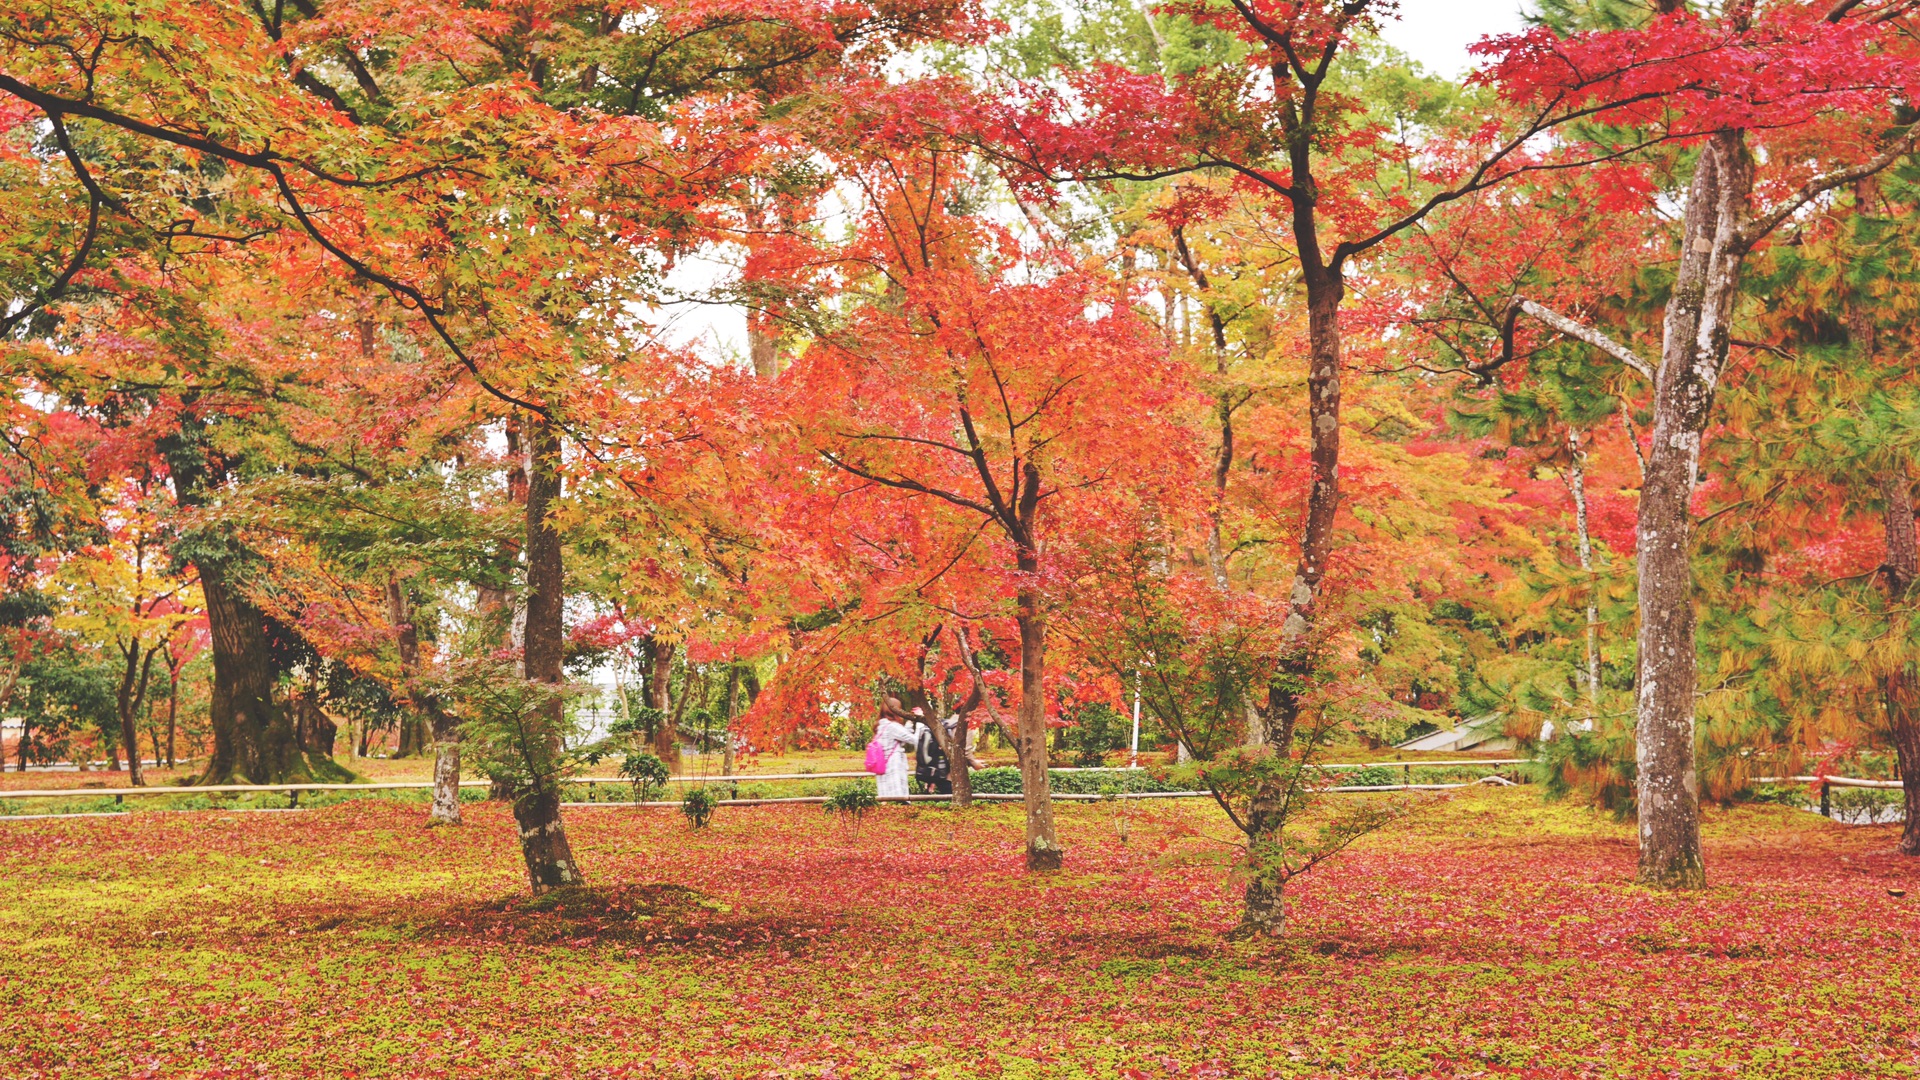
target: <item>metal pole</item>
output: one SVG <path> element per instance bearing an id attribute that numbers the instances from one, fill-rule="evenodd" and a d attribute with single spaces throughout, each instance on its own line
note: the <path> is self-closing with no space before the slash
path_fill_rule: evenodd
<path id="1" fill-rule="evenodd" d="M 1830 797 L 1830 788 L 1828 783 L 1823 779 L 1821 783 L 1820 792 L 1820 813 L 1824 816 L 1831 818 Z"/>
<path id="2" fill-rule="evenodd" d="M 1142 703 L 1141 690 L 1139 682 L 1140 675 L 1137 668 L 1136 673 L 1136 690 L 1132 716 L 1132 730 L 1131 734 L 1129 768 L 1138 769 L 1138 748 L 1140 732 Z"/>

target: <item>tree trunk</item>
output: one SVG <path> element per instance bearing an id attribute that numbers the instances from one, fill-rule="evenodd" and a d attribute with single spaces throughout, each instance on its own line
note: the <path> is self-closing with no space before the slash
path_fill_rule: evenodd
<path id="1" fill-rule="evenodd" d="M 729 664 L 729 672 L 724 706 L 725 720 L 723 735 L 722 764 L 722 776 L 732 776 L 735 768 L 735 750 L 732 724 L 735 717 L 741 682 L 741 672 L 738 663 Z"/>
<path id="2" fill-rule="evenodd" d="M 1063 853 L 1057 838 L 1051 803 L 1044 680 L 1046 651 L 1046 628 L 1039 595 L 1029 588 L 1018 593 L 1016 618 L 1020 634 L 1022 695 L 1018 714 L 1019 758 L 1024 798 L 1027 845 L 1026 865 L 1029 870 L 1048 871 L 1060 869 Z M 1023 553 L 1020 566 L 1024 573 L 1037 573 L 1036 559 Z"/>
<path id="3" fill-rule="evenodd" d="M 461 823 L 459 798 L 460 758 L 458 725 L 427 686 L 421 655 L 417 610 L 397 576 L 389 575 L 386 590 L 389 623 L 394 627 L 401 666 L 401 690 L 409 713 L 402 723 L 400 755 L 424 754 L 429 737 L 434 750 L 433 796 L 428 825 L 457 825 Z M 412 747 L 409 751 L 409 727 L 413 728 Z"/>
<path id="4" fill-rule="evenodd" d="M 142 644 L 137 637 L 121 647 L 124 663 L 121 680 L 116 696 L 116 705 L 123 743 L 127 749 L 129 780 L 131 786 L 145 786 L 141 756 L 138 745 L 137 715 L 151 666 L 152 652 L 145 653 L 146 665 L 141 664 Z"/>
<path id="5" fill-rule="evenodd" d="M 535 419 L 531 439 L 532 458 L 527 503 L 527 593 L 524 655 L 527 679 L 552 685 L 557 693 L 543 707 L 542 726 L 527 737 L 547 740 L 540 756 L 550 761 L 558 756 L 564 704 L 557 692 L 563 680 L 564 588 L 561 539 L 549 522 L 552 506 L 561 495 L 559 431 L 545 417 Z M 513 810 L 533 892 L 539 894 L 553 888 L 585 884 L 573 855 L 561 820 L 558 777 L 536 770 L 529 787 L 514 794 Z"/>
<path id="6" fill-rule="evenodd" d="M 1248 883 L 1244 892 L 1244 906 L 1241 921 L 1235 932 L 1235 936 L 1255 937 L 1259 936 L 1276 937 L 1284 932 L 1285 909 L 1283 885 L 1257 873 Z"/>
<path id="7" fill-rule="evenodd" d="M 1202 302 L 1210 330 L 1215 376 L 1219 384 L 1216 388 L 1215 412 L 1219 433 L 1212 475 L 1212 492 L 1208 515 L 1207 555 L 1210 574 L 1216 588 L 1224 592 L 1228 586 L 1222 532 L 1227 484 L 1235 452 L 1232 397 L 1225 383 L 1228 372 L 1228 348 L 1224 320 L 1210 299 Z M 1176 254 L 1201 294 L 1210 290 L 1210 280 L 1189 249 L 1182 229 L 1176 225 L 1172 231 Z"/>
<path id="8" fill-rule="evenodd" d="M 176 748 L 178 681 L 182 665 L 175 663 L 170 647 L 168 653 L 169 680 L 166 758 L 169 769 L 173 768 L 177 765 Z"/>
<path id="9" fill-rule="evenodd" d="M 1278 753 L 1291 753 L 1292 733 L 1298 722 L 1305 697 L 1315 673 L 1314 630 L 1320 588 L 1333 547 L 1335 517 L 1338 510 L 1342 347 L 1337 315 L 1345 287 L 1338 273 L 1321 268 L 1307 274 L 1310 358 L 1308 383 L 1311 478 L 1300 554 L 1290 596 L 1290 610 L 1283 627 L 1282 651 L 1260 720 L 1266 729 L 1262 740 Z M 1297 236 L 1304 227 L 1296 221 Z"/>
<path id="10" fill-rule="evenodd" d="M 1911 659 L 1881 680 L 1890 733 L 1902 779 L 1905 815 L 1901 838 L 1896 848 L 1901 855 L 1920 856 L 1920 671 Z M 1877 478 L 1883 499 L 1887 551 L 1884 568 L 1890 607 L 1905 604 L 1920 573 L 1920 543 L 1916 539 L 1914 513 L 1909 481 L 1904 472 L 1888 472 Z"/>
<path id="11" fill-rule="evenodd" d="M 1601 661 L 1598 638 L 1597 595 L 1593 580 L 1593 560 L 1584 472 L 1585 452 L 1579 431 L 1570 429 L 1568 435 L 1570 464 L 1567 476 L 1568 486 L 1575 506 L 1577 549 L 1580 567 L 1588 576 L 1589 594 L 1586 606 L 1586 675 L 1589 712 L 1597 716 L 1599 704 Z"/>
<path id="12" fill-rule="evenodd" d="M 434 716 L 435 759 L 433 797 L 429 820 L 429 825 L 458 825 L 462 823 L 460 800 L 461 750 L 457 726 L 443 710 Z"/>
<path id="13" fill-rule="evenodd" d="M 1345 289 L 1341 270 L 1328 267 L 1321 260 L 1312 203 L 1293 201 L 1293 230 L 1303 261 L 1309 321 L 1308 419 L 1311 474 L 1301 545 L 1275 678 L 1269 683 L 1266 704 L 1259 711 L 1264 741 L 1274 755 L 1291 755 L 1298 723 L 1318 670 L 1315 635 L 1321 584 L 1332 552 L 1339 499 L 1339 464 L 1343 357 L 1338 315 Z M 1284 930 L 1284 882 L 1266 864 L 1262 851 L 1277 850 L 1285 823 L 1282 791 L 1256 791 L 1250 801 L 1246 823 L 1251 877 L 1245 891 L 1240 933 L 1270 937 Z M 1296 152 L 1298 172 L 1306 174 L 1304 150 Z"/>
<path id="14" fill-rule="evenodd" d="M 1637 544 L 1640 619 L 1637 681 L 1637 806 L 1640 846 L 1638 881 L 1660 888 L 1699 888 L 1706 883 L 1699 836 L 1698 780 L 1695 765 L 1694 700 L 1697 678 L 1691 566 L 1692 504 L 1702 438 L 1729 343 L 1729 327 L 1743 253 L 1736 242 L 1748 208 L 1751 167 L 1740 132 L 1716 133 L 1699 158 L 1688 196 L 1679 268 L 1664 320 L 1662 358 L 1655 377 L 1653 432 L 1640 501 Z"/>
<path id="15" fill-rule="evenodd" d="M 424 717 L 410 711 L 402 715 L 398 725 L 395 758 L 424 756 L 427 740 L 427 723 Z"/>
<path id="16" fill-rule="evenodd" d="M 680 754 L 671 695 L 671 678 L 674 647 L 673 643 L 650 637 L 649 646 L 651 669 L 646 681 L 645 690 L 649 707 L 659 710 L 660 720 L 653 733 L 653 752 L 666 763 L 670 772 L 678 772 Z"/>
<path id="17" fill-rule="evenodd" d="M 293 716 L 274 697 L 275 677 L 261 612 L 242 596 L 223 560 L 208 560 L 197 566 L 209 622 L 214 672 L 210 709 L 213 745 L 207 766 L 195 783 L 218 784 L 241 781 L 262 784 L 319 779 L 330 780 L 351 778 L 328 757 L 312 752 L 298 741 Z"/>
<path id="18" fill-rule="evenodd" d="M 748 336 L 750 357 L 757 378 L 768 381 L 776 378 L 779 372 L 778 338 L 770 331 L 761 327 L 750 317 Z"/>

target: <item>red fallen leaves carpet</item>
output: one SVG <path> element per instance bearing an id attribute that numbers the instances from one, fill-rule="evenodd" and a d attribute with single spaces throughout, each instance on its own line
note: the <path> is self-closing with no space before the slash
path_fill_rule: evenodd
<path id="1" fill-rule="evenodd" d="M 1139 808 L 1123 845 L 1110 808 L 1062 807 L 1069 870 L 1048 879 L 1021 874 L 1018 811 L 883 808 L 853 829 L 808 807 L 735 809 L 698 834 L 672 813 L 606 809 L 573 811 L 569 824 L 596 891 L 537 904 L 525 896 L 505 808 L 476 805 L 461 830 L 423 830 L 419 807 L 369 800 L 301 814 L 146 814 L 123 818 L 0 824 L 0 1013 L 6 1020 L 0 1075 L 15 1077 L 905 1077 L 1632 1076 L 1866 1077 L 1920 1072 L 1920 864 L 1891 855 L 1891 829 L 1837 827 L 1801 811 L 1755 806 L 1709 815 L 1710 890 L 1675 896 L 1633 888 L 1631 831 L 1585 810 L 1545 806 L 1526 790 L 1467 794 L 1423 811 L 1298 887 L 1285 940 L 1249 945 L 1222 939 L 1237 910 L 1217 824 L 1201 806 Z"/>

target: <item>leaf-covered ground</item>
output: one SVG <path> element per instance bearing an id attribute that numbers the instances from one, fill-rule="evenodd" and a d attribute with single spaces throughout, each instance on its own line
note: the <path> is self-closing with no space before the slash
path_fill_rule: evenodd
<path id="1" fill-rule="evenodd" d="M 1047 879 L 1021 874 L 1016 809 L 881 808 L 854 830 L 808 806 L 727 810 L 699 834 L 670 812 L 575 810 L 569 828 L 598 891 L 538 905 L 525 897 L 508 815 L 500 805 L 472 806 L 464 829 L 424 830 L 418 807 L 368 800 L 305 813 L 194 813 L 0 824 L 0 1074 L 21 1077 L 709 1077 L 1620 1076 L 1879 1077 L 1920 1073 L 1920 866 L 1889 855 L 1890 829 L 1835 827 L 1801 811 L 1753 807 L 1709 819 L 1710 891 L 1676 896 L 1631 887 L 1632 837 L 1621 825 L 1517 791 L 1467 793 L 1425 810 L 1298 888 L 1287 939 L 1253 946 L 1222 939 L 1236 912 L 1216 825 L 1201 806 L 1145 805 L 1134 813 L 1124 845 L 1107 806 L 1061 807 L 1070 869 Z"/>

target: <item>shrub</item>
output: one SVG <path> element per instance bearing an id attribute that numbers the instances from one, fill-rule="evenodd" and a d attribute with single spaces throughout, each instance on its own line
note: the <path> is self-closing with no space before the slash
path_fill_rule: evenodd
<path id="1" fill-rule="evenodd" d="M 1065 729 L 1063 736 L 1067 745 L 1073 751 L 1072 764 L 1077 767 L 1097 767 L 1104 764 L 1106 753 L 1126 748 L 1131 730 L 1131 718 L 1103 703 L 1094 703 L 1081 708 L 1074 725 Z"/>
<path id="2" fill-rule="evenodd" d="M 1049 771 L 1052 790 L 1059 794 L 1119 794 L 1168 792 L 1196 790 L 1193 786 L 1178 783 L 1152 770 L 1109 769 L 1078 772 Z M 970 772 L 973 791 L 980 794 L 1020 794 L 1023 789 L 1019 769 L 1010 767 L 997 767 Z"/>
<path id="3" fill-rule="evenodd" d="M 669 769 L 663 760 L 651 751 L 643 750 L 626 754 L 618 773 L 632 784 L 636 801 L 652 801 L 665 787 L 669 778 Z"/>
<path id="4" fill-rule="evenodd" d="M 1402 778 L 1393 767 L 1381 765 L 1371 765 L 1361 769 L 1346 771 L 1336 779 L 1339 786 L 1357 786 L 1376 787 L 1400 784 Z"/>
<path id="5" fill-rule="evenodd" d="M 838 787 L 828 798 L 823 808 L 827 814 L 844 813 L 856 821 L 878 804 L 874 785 L 857 782 L 853 782 Z"/>
<path id="6" fill-rule="evenodd" d="M 1595 807 L 1608 810 L 1623 819 L 1635 813 L 1636 759 L 1630 719 L 1604 717 L 1593 731 L 1571 730 L 1540 744 L 1534 768 L 1543 782 L 1547 799 L 1556 801 L 1578 793 Z"/>
<path id="7" fill-rule="evenodd" d="M 1896 820 L 1903 804 L 1903 793 L 1897 790 L 1844 787 L 1830 787 L 1829 806 L 1835 819 L 1857 824 L 1873 824 Z"/>
<path id="8" fill-rule="evenodd" d="M 681 809 L 693 828 L 697 829 L 707 826 L 719 801 L 719 795 L 704 786 L 691 786 L 683 798 Z"/>

